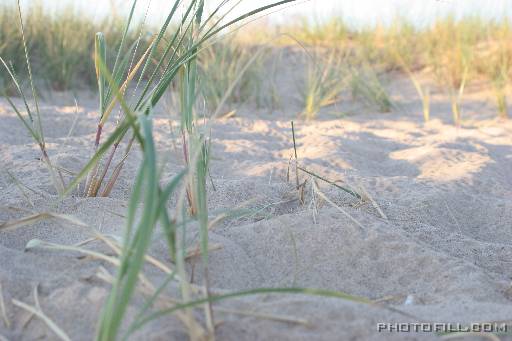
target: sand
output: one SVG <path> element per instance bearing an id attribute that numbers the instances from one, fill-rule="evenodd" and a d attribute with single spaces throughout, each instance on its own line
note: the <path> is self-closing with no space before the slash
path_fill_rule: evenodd
<path id="1" fill-rule="evenodd" d="M 367 108 L 357 108 L 357 114 L 335 117 L 329 113 L 339 110 L 337 106 L 325 109 L 316 121 L 295 121 L 300 164 L 330 179 L 339 180 L 357 189 L 364 188 L 377 204 L 360 201 L 334 187 L 318 182 L 321 192 L 361 224 L 357 225 L 333 205 L 317 197 L 318 210 L 313 210 L 311 187 L 307 187 L 305 205 L 299 204 L 293 184 L 285 180 L 292 149 L 290 121 L 300 109 L 291 98 L 275 111 L 242 105 L 234 118 L 214 121 L 212 130 L 213 156 L 211 175 L 216 190 L 208 186 L 211 213 L 244 205 L 257 211 L 249 216 L 228 220 L 211 230 L 211 243 L 223 246 L 210 254 L 211 290 L 221 293 L 253 288 L 292 286 L 336 290 L 382 302 L 373 306 L 336 299 L 297 295 L 269 295 L 237 299 L 214 306 L 298 319 L 305 323 L 284 322 L 266 318 L 216 312 L 217 340 L 303 340 L 438 339 L 436 333 L 377 333 L 377 322 L 447 322 L 467 324 L 488 321 L 508 321 L 512 319 L 512 226 L 512 122 L 494 119 L 495 108 L 488 94 L 477 87 L 469 89 L 463 106 L 465 123 L 459 129 L 452 125 L 447 97 L 434 92 L 431 122 L 422 123 L 420 103 L 408 81 L 396 76 L 392 84 L 394 100 L 400 105 L 389 114 L 377 113 Z M 31 238 L 70 245 L 90 237 L 83 228 L 49 219 L 35 224 L 11 230 L 0 230 L 0 279 L 10 327 L 0 321 L 0 337 L 9 340 L 54 340 L 57 336 L 36 318 L 12 304 L 12 298 L 33 305 L 32 289 L 38 284 L 41 307 L 73 340 L 92 340 L 99 312 L 110 287 L 96 276 L 100 266 L 113 270 L 105 263 L 68 252 L 23 249 Z M 0 102 L 0 223 L 18 219 L 34 212 L 55 212 L 69 214 L 108 234 L 122 235 L 126 205 L 141 156 L 139 151 L 132 153 L 111 198 L 69 197 L 58 203 L 46 169 L 38 160 L 39 152 L 5 100 Z M 79 95 L 79 111 L 75 129 L 69 134 L 76 116 L 70 97 L 56 94 L 42 103 L 48 150 L 54 163 L 76 173 L 91 152 L 97 115 L 95 99 L 86 93 Z M 155 136 L 161 157 L 168 159 L 163 178 L 172 177 L 183 165 L 164 109 L 155 117 Z M 169 318 L 154 322 L 133 339 L 162 340 L 187 338 L 183 326 Z M 150 254 L 165 261 L 166 252 L 157 232 Z M 7 170 L 26 186 L 24 195 Z M 134 302 L 130 315 L 141 305 L 139 298 Z M 162 275 L 153 271 L 150 278 L 161 281 Z M 97 242 L 89 247 L 105 251 Z M 189 243 L 196 243 L 192 232 Z M 201 282 L 199 270 L 195 280 Z"/>

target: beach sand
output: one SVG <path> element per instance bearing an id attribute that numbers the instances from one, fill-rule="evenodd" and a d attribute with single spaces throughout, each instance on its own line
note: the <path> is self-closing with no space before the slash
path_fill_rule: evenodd
<path id="1" fill-rule="evenodd" d="M 363 188 L 374 201 L 362 201 L 318 179 L 318 188 L 333 204 L 312 193 L 310 176 L 301 172 L 300 181 L 307 180 L 304 205 L 299 202 L 292 169 L 290 182 L 286 176 L 293 150 L 290 122 L 301 108 L 289 98 L 276 111 L 243 105 L 233 118 L 216 120 L 212 125 L 212 143 L 211 182 L 208 189 L 211 216 L 236 207 L 253 209 L 244 217 L 229 219 L 211 229 L 210 242 L 221 247 L 210 253 L 209 269 L 212 292 L 220 293 L 263 287 L 300 287 L 330 289 L 380 302 L 371 305 L 338 299 L 301 295 L 261 295 L 230 300 L 213 305 L 221 310 L 215 312 L 217 340 L 305 340 L 438 339 L 436 333 L 377 333 L 377 323 L 420 322 L 448 322 L 466 324 L 477 322 L 508 321 L 512 320 L 512 122 L 496 119 L 493 101 L 477 88 L 469 89 L 463 103 L 463 124 L 459 129 L 452 124 L 449 102 L 443 93 L 433 94 L 432 121 L 423 123 L 420 103 L 406 79 L 394 79 L 393 96 L 400 105 L 390 113 L 376 113 L 366 107 L 339 118 L 329 114 L 339 107 L 326 108 L 316 121 L 295 120 L 299 165 L 359 191 Z M 101 266 L 114 271 L 108 264 L 77 253 L 35 249 L 24 251 L 27 242 L 36 239 L 69 245 L 91 238 L 87 229 L 51 218 L 15 229 L 0 229 L 0 279 L 9 327 L 0 319 L 0 335 L 7 340 L 53 340 L 58 337 L 41 321 L 13 304 L 12 299 L 34 305 L 33 290 L 37 284 L 42 310 L 74 340 L 89 340 L 94 337 L 99 313 L 110 286 L 96 276 Z M 107 234 L 122 236 L 127 200 L 142 156 L 136 147 L 130 155 L 116 187 L 110 198 L 85 198 L 74 195 L 58 201 L 38 149 L 5 100 L 0 101 L 0 223 L 13 221 L 34 213 L 53 212 L 70 215 Z M 54 164 L 76 173 L 92 153 L 97 115 L 96 100 L 85 93 L 79 96 L 78 117 L 69 96 L 56 95 L 41 104 L 48 150 Z M 161 107 L 154 120 L 155 139 L 161 160 L 166 160 L 163 179 L 169 179 L 183 167 L 176 121 Z M 186 339 L 185 328 L 176 320 L 168 316 L 150 324 L 133 339 L 156 340 Z M 150 255 L 168 263 L 166 246 L 157 230 Z M 148 277 L 160 282 L 165 275 L 148 267 Z M 144 304 L 138 297 L 129 310 L 129 318 Z M 109 249 L 95 241 L 86 247 L 109 253 Z M 198 242 L 192 226 L 188 241 L 192 248 Z M 202 283 L 198 264 L 194 270 L 196 283 Z M 277 317 L 293 320 L 280 322 Z"/>

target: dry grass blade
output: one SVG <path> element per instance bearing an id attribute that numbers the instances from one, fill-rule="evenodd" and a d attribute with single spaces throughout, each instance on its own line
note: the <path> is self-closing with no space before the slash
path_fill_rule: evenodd
<path id="1" fill-rule="evenodd" d="M 90 257 L 94 259 L 105 261 L 117 267 L 121 264 L 119 259 L 115 257 L 109 256 L 102 253 L 86 249 L 72 245 L 67 245 L 52 243 L 44 241 L 37 239 L 32 239 L 25 245 L 25 250 L 29 250 L 35 248 L 39 248 L 53 250 L 65 251 L 76 252 L 81 253 Z M 150 286 L 149 280 L 140 272 L 139 278 L 144 285 Z"/>
<path id="2" fill-rule="evenodd" d="M 36 316 L 44 322 L 58 337 L 60 339 L 64 341 L 71 341 L 71 338 L 51 319 L 43 312 L 39 304 L 37 285 L 34 289 L 34 299 L 36 303 L 36 306 L 31 306 L 23 302 L 13 299 L 12 302 L 15 305 L 23 309 Z"/>
<path id="3" fill-rule="evenodd" d="M 11 172 L 7 171 L 6 172 L 8 175 L 13 181 L 18 189 L 21 193 L 25 199 L 30 205 L 30 206 L 34 207 L 34 203 L 33 202 L 23 188 L 23 185 Z"/>
<path id="4" fill-rule="evenodd" d="M 74 217 L 69 215 L 47 212 L 35 214 L 16 220 L 8 221 L 0 224 L 0 230 L 10 230 L 14 229 L 28 225 L 34 224 L 41 221 L 49 219 L 55 219 L 64 222 L 79 226 L 86 227 L 84 226 L 88 226 L 82 222 Z"/>
<path id="5" fill-rule="evenodd" d="M 318 187 L 314 184 L 314 189 L 318 196 L 319 196 L 333 207 L 343 214 L 364 231 L 365 231 L 365 229 L 363 225 L 354 218 L 347 212 L 328 198 L 324 193 L 320 191 Z"/>
<path id="6" fill-rule="evenodd" d="M 37 239 L 32 239 L 26 244 L 25 248 L 26 252 L 28 250 L 37 248 L 53 250 L 68 251 L 81 253 L 86 255 L 92 258 L 102 260 L 112 264 L 112 265 L 119 266 L 120 263 L 118 259 L 114 257 L 106 255 L 102 253 L 93 251 L 72 245 L 65 245 L 53 243 L 48 242 Z"/>
<path id="7" fill-rule="evenodd" d="M 295 163 L 296 185 L 298 190 L 305 188 L 300 185 L 299 181 L 298 170 L 300 170 L 310 175 L 331 185 L 346 192 L 359 199 L 362 199 L 359 194 L 352 190 L 339 185 L 336 183 L 325 178 L 298 165 L 298 159 L 296 143 L 294 123 L 292 120 L 291 124 L 293 143 Z M 303 192 L 300 197 L 302 203 L 304 203 Z M 286 177 L 289 178 L 289 172 Z"/>
<path id="8" fill-rule="evenodd" d="M 2 315 L 2 320 L 3 320 L 6 327 L 9 328 L 10 328 L 11 324 L 8 317 L 7 313 L 4 299 L 3 290 L 1 282 L 0 283 L 0 312 Z"/>
<path id="9" fill-rule="evenodd" d="M 295 173 L 296 187 L 299 192 L 299 199 L 301 204 L 304 204 L 304 194 L 303 189 L 301 192 L 301 189 L 298 172 L 298 159 L 296 143 L 295 131 L 294 127 L 294 123 L 295 122 L 291 121 L 292 134 L 293 142 L 294 153 L 295 163 Z"/>
<path id="10" fill-rule="evenodd" d="M 362 194 L 362 199 L 365 201 L 369 201 L 375 209 L 383 219 L 388 220 L 388 218 L 376 201 L 373 198 L 366 190 L 364 186 L 363 186 L 361 182 L 359 185 L 360 191 Z"/>
<path id="11" fill-rule="evenodd" d="M 297 168 L 302 171 L 312 176 L 329 184 L 337 188 L 342 190 L 358 199 L 362 199 L 361 195 L 356 192 L 352 190 L 339 185 L 338 184 L 323 177 L 313 172 L 308 170 L 304 167 L 298 166 Z"/>
<path id="12" fill-rule="evenodd" d="M 139 69 L 142 65 L 152 48 L 154 40 L 152 40 L 144 54 L 135 66 L 131 71 L 124 82 L 119 89 L 119 92 L 124 93 L 135 75 L 136 75 Z M 105 111 L 100 121 L 100 125 L 104 124 L 113 110 L 118 101 L 118 97 L 115 96 Z"/>

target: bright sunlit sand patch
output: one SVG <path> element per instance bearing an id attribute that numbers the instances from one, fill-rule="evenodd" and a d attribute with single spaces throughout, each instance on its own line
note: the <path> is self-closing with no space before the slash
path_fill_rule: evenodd
<path id="1" fill-rule="evenodd" d="M 457 149 L 450 149 L 444 148 L 438 145 L 431 145 L 429 146 L 415 147 L 394 152 L 389 155 L 393 159 L 407 161 L 418 167 L 420 173 L 417 179 L 424 179 L 441 183 L 455 181 L 462 179 L 470 179 L 490 162 L 492 162 L 491 158 L 483 153 L 479 153 Z"/>

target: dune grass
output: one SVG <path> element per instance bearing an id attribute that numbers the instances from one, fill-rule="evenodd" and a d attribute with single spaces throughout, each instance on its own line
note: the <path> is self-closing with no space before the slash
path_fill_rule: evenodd
<path id="1" fill-rule="evenodd" d="M 404 71 L 410 77 L 423 69 L 450 98 L 454 122 L 460 125 L 464 91 L 475 80 L 485 80 L 495 99 L 498 116 L 507 117 L 507 97 L 509 90 L 512 31 L 506 18 L 499 20 L 489 20 L 474 16 L 456 19 L 452 16 L 439 18 L 431 26 L 416 25 L 404 17 L 397 16 L 390 26 L 379 25 L 354 28 L 341 17 L 332 17 L 326 20 L 303 19 L 281 27 L 257 26 L 252 34 L 239 38 L 233 35 L 214 45 L 204 46 L 198 57 L 198 73 L 202 81 L 198 90 L 209 111 L 214 110 L 231 84 L 262 41 L 269 41 L 278 46 L 291 43 L 282 35 L 282 39 L 275 39 L 276 33 L 291 36 L 309 48 L 311 54 L 316 55 L 315 50 L 331 50 L 350 49 L 355 54 L 350 57 L 364 56 L 365 61 L 352 70 L 352 91 L 358 94 L 356 100 L 384 112 L 391 110 L 393 106 L 380 78 L 387 71 Z M 30 48 L 33 67 L 32 80 L 36 88 L 48 86 L 55 90 L 74 90 L 81 87 L 95 88 L 98 80 L 94 76 L 94 33 L 103 32 L 108 46 L 106 59 L 111 62 L 118 52 L 120 42 L 124 41 L 122 55 L 132 55 L 130 61 L 139 60 L 152 38 L 148 35 L 140 35 L 137 23 L 133 22 L 127 32 L 123 23 L 115 16 L 94 22 L 71 7 L 56 13 L 47 13 L 41 4 L 35 3 L 25 13 L 27 44 Z M 300 114 L 312 119 L 321 108 L 337 102 L 337 91 L 345 87 L 346 77 L 341 77 L 337 83 L 333 79 L 341 73 L 336 68 L 345 61 L 344 53 L 336 53 L 334 60 L 327 53 L 309 63 L 307 74 L 302 85 L 301 95 L 304 109 Z M 0 4 L 0 55 L 17 76 L 20 87 L 27 87 L 29 80 L 27 69 L 18 56 L 23 52 L 23 45 L 18 35 L 16 7 Z M 263 71 L 267 66 L 263 55 L 247 68 L 226 102 L 244 103 L 256 100 L 256 104 L 269 102 L 261 99 L 264 87 L 272 86 Z M 167 61 L 160 63 L 154 57 L 165 53 L 166 46 L 157 43 L 156 51 L 145 69 L 143 81 L 147 80 L 153 69 L 159 65 L 158 73 L 166 68 Z M 0 86 L 11 95 L 17 95 L 18 91 L 8 75 L 1 73 Z M 426 88 L 421 88 L 424 120 L 429 118 L 430 97 Z M 166 30 L 163 39 L 170 42 L 173 38 L 171 32 Z M 130 48 L 139 40 L 140 48 L 134 53 L 130 53 Z M 397 53 L 410 71 L 405 71 L 402 63 L 396 59 Z M 412 79 L 414 87 L 419 90 L 417 82 Z M 227 113 L 231 111 L 232 105 L 226 108 Z M 172 57 L 172 53 L 167 53 L 166 58 Z M 270 89 L 275 96 L 275 89 Z"/>
<path id="2" fill-rule="evenodd" d="M 320 47 L 314 47 L 306 51 L 306 74 L 304 84 L 301 90 L 301 97 L 303 108 L 302 116 L 309 120 L 314 119 L 320 110 L 324 107 L 335 104 L 339 99 L 343 90 L 347 89 L 349 80 L 347 73 L 346 64 L 348 60 L 348 55 L 346 50 L 336 49 L 327 49 Z"/>
<path id="3" fill-rule="evenodd" d="M 257 102 L 261 96 L 261 89 L 263 81 L 262 76 L 266 55 L 261 53 L 260 56 L 251 62 L 252 57 L 258 52 L 257 47 L 245 45 L 238 40 L 236 34 L 231 34 L 219 42 L 205 48 L 198 56 L 199 76 L 201 83 L 200 90 L 208 107 L 213 112 L 221 103 L 224 96 L 243 71 L 243 76 L 234 86 L 228 99 L 228 102 L 234 105 L 238 105 L 248 101 Z M 228 112 L 233 108 L 226 108 Z"/>
<path id="4" fill-rule="evenodd" d="M 39 105 L 38 96 L 35 88 L 30 60 L 25 33 L 23 20 L 19 0 L 18 3 L 18 24 L 21 34 L 21 40 L 23 48 L 23 53 L 26 65 L 34 107 L 30 106 L 23 90 L 16 72 L 12 63 L 8 65 L 5 60 L 0 57 L 0 61 L 10 77 L 15 88 L 18 93 L 23 100 L 24 106 L 26 110 L 25 116 L 19 108 L 6 96 L 7 100 L 14 110 L 18 117 L 39 147 L 41 154 L 41 159 L 47 167 L 49 171 L 51 179 L 56 190 L 60 195 L 64 190 L 64 184 L 62 178 L 52 163 L 48 154 L 42 124 L 42 120 Z"/>
<path id="5" fill-rule="evenodd" d="M 350 70 L 351 74 L 350 85 L 351 92 L 354 99 L 359 99 L 364 104 L 381 112 L 390 112 L 393 107 L 393 103 L 376 70 L 363 57 L 361 62 Z"/>
<path id="6" fill-rule="evenodd" d="M 507 88 L 509 84 L 512 71 L 512 26 L 504 26 L 496 30 L 494 34 L 489 34 L 488 41 L 485 45 L 485 50 L 484 55 L 486 62 L 478 66 L 481 72 L 491 84 L 492 91 L 494 95 L 499 115 L 502 118 L 508 118 L 507 95 Z"/>
<path id="7" fill-rule="evenodd" d="M 512 58 L 512 32 L 509 21 L 505 18 L 500 20 L 491 20 L 473 16 L 456 19 L 452 16 L 438 18 L 431 26 L 418 26 L 402 17 L 397 17 L 390 26 L 380 25 L 356 28 L 346 25 L 342 18 L 334 18 L 323 23 L 305 19 L 299 24 L 288 25 L 287 30 L 305 45 L 328 47 L 332 50 L 342 46 L 353 50 L 350 60 L 354 65 L 361 60 L 352 70 L 352 90 L 363 103 L 369 104 L 382 111 L 389 111 L 393 107 L 385 88 L 376 76 L 387 71 L 402 71 L 409 77 L 421 98 L 424 121 L 430 119 L 430 90 L 419 83 L 416 74 L 422 71 L 446 93 L 450 101 L 454 124 L 460 125 L 462 117 L 463 96 L 468 85 L 475 80 L 485 81 L 494 94 L 499 117 L 507 117 L 507 97 L 511 73 L 510 62 Z M 316 79 L 321 79 L 321 68 L 316 73 Z M 314 85 L 309 76 L 305 83 Z M 344 83 L 343 78 L 338 77 L 339 83 Z M 304 110 L 314 112 L 318 110 Z M 318 87 L 308 86 L 313 89 Z"/>
<path id="8" fill-rule="evenodd" d="M 110 17 L 100 20 L 93 20 L 70 6 L 56 12 L 51 12 L 45 9 L 41 2 L 35 1 L 23 13 L 25 24 L 25 31 L 33 65 L 33 77 L 38 87 L 56 90 L 74 90 L 78 88 L 95 88 L 96 80 L 93 73 L 94 67 L 93 53 L 94 41 L 94 34 L 100 31 L 104 32 L 111 42 L 119 42 L 123 34 L 123 24 L 117 17 Z M 22 59 L 18 58 L 23 52 L 23 45 L 20 37 L 17 19 L 18 15 L 16 7 L 9 2 L 2 2 L 0 6 L 0 55 L 7 63 L 12 65 L 22 83 L 28 79 L 28 73 Z M 0 73 L 0 88 L 6 88 L 13 91 L 9 78 Z M 127 39 L 131 43 L 137 39 L 136 30 L 134 30 L 129 32 Z"/>

